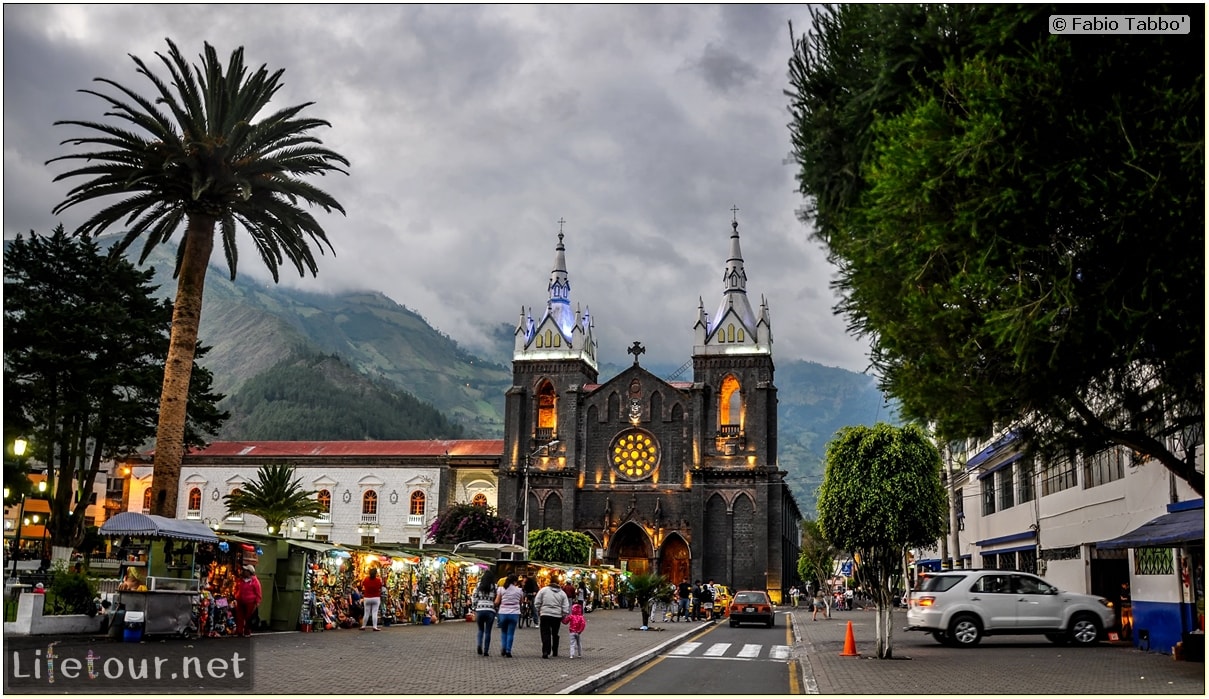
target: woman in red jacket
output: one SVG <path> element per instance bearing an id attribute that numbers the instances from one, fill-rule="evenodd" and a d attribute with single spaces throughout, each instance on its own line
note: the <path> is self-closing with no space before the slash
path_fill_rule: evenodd
<path id="1" fill-rule="evenodd" d="M 262 600 L 262 591 L 260 583 L 256 576 L 254 567 L 250 565 L 244 565 L 240 582 L 239 580 L 236 596 L 236 635 L 247 637 L 251 635 L 251 631 L 248 627 L 248 620 L 254 616 Z"/>

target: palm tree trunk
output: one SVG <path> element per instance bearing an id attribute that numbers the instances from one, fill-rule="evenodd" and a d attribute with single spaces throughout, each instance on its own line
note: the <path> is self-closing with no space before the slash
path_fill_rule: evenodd
<path id="1" fill-rule="evenodd" d="M 169 517 L 176 516 L 181 465 L 183 459 L 187 401 L 192 368 L 197 344 L 205 277 L 213 245 L 215 218 L 200 214 L 190 214 L 183 244 L 184 250 L 180 265 L 172 322 L 168 355 L 166 360 L 154 457 L 152 486 L 154 490 L 150 513 Z"/>

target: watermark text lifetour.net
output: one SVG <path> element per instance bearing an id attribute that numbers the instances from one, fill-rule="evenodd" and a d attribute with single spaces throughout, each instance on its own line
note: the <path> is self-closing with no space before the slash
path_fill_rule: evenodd
<path id="1" fill-rule="evenodd" d="M 250 644 L 233 640 L 229 642 L 217 642 L 190 644 L 147 644 L 99 643 L 62 646 L 56 640 L 43 647 L 4 648 L 5 688 L 27 692 L 66 692 L 76 689 L 91 691 L 174 689 L 204 689 L 217 691 L 252 688 Z"/>

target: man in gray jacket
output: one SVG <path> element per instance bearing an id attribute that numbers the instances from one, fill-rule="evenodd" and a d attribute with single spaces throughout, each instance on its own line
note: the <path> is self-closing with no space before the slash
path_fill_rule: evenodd
<path id="1" fill-rule="evenodd" d="M 538 592 L 534 601 L 534 605 L 538 615 L 543 658 L 558 657 L 559 633 L 562 618 L 570 613 L 570 603 L 567 596 L 560 587 L 557 578 L 552 575 L 547 585 Z"/>

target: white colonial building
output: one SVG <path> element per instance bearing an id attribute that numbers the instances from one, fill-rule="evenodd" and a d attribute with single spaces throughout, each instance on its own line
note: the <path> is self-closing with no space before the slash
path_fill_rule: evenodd
<path id="1" fill-rule="evenodd" d="M 1091 457 L 1078 456 L 1045 463 L 1026 455 L 1016 435 L 1007 430 L 994 439 L 953 448 L 947 456 L 946 480 L 952 506 L 949 535 L 933 549 L 913 552 L 916 571 L 946 568 L 995 568 L 1036 572 L 1062 589 L 1104 596 L 1117 606 L 1123 634 L 1139 645 L 1167 652 L 1185 634 L 1203 628 L 1204 590 L 1204 499 L 1156 460 L 1140 460 L 1123 447 L 1111 447 Z M 1204 469 L 1203 439 L 1188 446 L 1195 451 L 1199 471 Z M 1184 455 L 1184 444 L 1172 444 L 1173 453 Z"/>
<path id="2" fill-rule="evenodd" d="M 179 483 L 177 518 L 202 521 L 218 531 L 269 533 L 265 521 L 253 515 L 233 515 L 228 512 L 223 497 L 247 487 L 262 466 L 277 464 L 292 465 L 303 489 L 314 492 L 324 514 L 286 522 L 287 536 L 358 545 L 385 542 L 422 546 L 433 519 L 453 502 L 477 502 L 495 507 L 498 501 L 495 472 L 502 454 L 501 440 L 416 440 L 412 441 L 344 441 L 322 442 L 282 441 L 217 442 L 185 455 Z M 140 491 L 132 477 L 130 510 L 140 511 L 146 504 Z M 147 473 L 148 487 L 150 466 L 131 465 L 132 476 Z"/>

